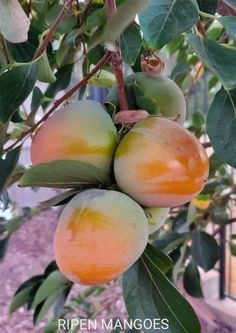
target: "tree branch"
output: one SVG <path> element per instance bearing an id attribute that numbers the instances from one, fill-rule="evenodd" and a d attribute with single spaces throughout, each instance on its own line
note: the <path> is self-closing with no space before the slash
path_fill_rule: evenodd
<path id="1" fill-rule="evenodd" d="M 5 149 L 5 153 L 12 149 L 25 138 L 28 136 L 40 125 L 61 105 L 64 101 L 70 97 L 80 88 L 87 83 L 87 82 L 91 77 L 95 75 L 97 71 L 103 67 L 105 63 L 109 60 L 111 56 L 111 52 L 107 51 L 94 68 L 78 83 L 60 98 L 57 100 L 55 100 L 54 104 L 44 116 L 34 125 L 31 128 L 24 132 L 22 134 L 14 143 Z"/>
<path id="2" fill-rule="evenodd" d="M 55 32 L 60 23 L 61 23 L 69 11 L 71 7 L 75 0 L 66 0 L 64 5 L 61 11 L 51 27 L 48 32 L 46 36 L 40 44 L 37 49 L 34 56 L 33 60 L 34 60 L 41 56 L 42 54 L 46 49 L 48 45 L 52 39 Z"/>
<path id="3" fill-rule="evenodd" d="M 112 52 L 111 58 L 112 62 L 113 70 L 116 78 L 118 94 L 118 98 L 119 102 L 120 110 L 128 110 L 128 105 L 124 81 L 122 67 L 122 61 L 120 53 L 120 48 L 119 43 L 117 40 L 115 44 L 116 50 L 117 51 Z M 117 10 L 115 0 L 106 0 L 105 5 L 108 18 L 109 19 L 115 14 Z"/>

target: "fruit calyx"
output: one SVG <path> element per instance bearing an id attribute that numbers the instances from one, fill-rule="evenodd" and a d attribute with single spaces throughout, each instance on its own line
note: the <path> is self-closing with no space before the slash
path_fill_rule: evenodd
<path id="1" fill-rule="evenodd" d="M 143 55 L 141 57 L 141 63 L 142 71 L 148 74 L 149 76 L 154 77 L 161 75 L 165 67 L 165 64 L 162 59 L 153 52 L 152 51 L 148 51 Z"/>
<path id="2" fill-rule="evenodd" d="M 147 111 L 143 110 L 123 110 L 117 113 L 116 114 L 114 118 L 114 123 L 117 124 L 121 123 L 122 124 L 126 127 L 130 127 L 134 124 L 141 120 L 145 119 L 145 118 L 150 116 L 150 115 Z"/>

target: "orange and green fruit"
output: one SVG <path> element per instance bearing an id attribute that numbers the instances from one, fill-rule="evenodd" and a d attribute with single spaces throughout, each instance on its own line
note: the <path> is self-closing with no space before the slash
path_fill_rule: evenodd
<path id="1" fill-rule="evenodd" d="M 148 225 L 147 218 L 143 210 L 135 201 L 124 194 L 116 191 L 103 190 L 99 189 L 90 189 L 76 195 L 66 206 L 61 214 L 55 234 L 54 243 L 54 251 L 56 261 L 62 273 L 72 281 L 79 284 L 90 285 L 106 283 L 119 276 L 133 264 L 141 255 L 147 245 L 148 237 Z"/>
<path id="2" fill-rule="evenodd" d="M 134 110 L 143 109 L 147 111 L 152 115 L 158 115 L 166 117 L 177 118 L 177 123 L 183 124 L 186 116 L 186 104 L 184 96 L 181 90 L 173 80 L 161 75 L 157 77 L 150 77 L 147 73 L 139 72 L 140 73 L 135 73 L 125 78 L 125 84 L 129 108 Z M 115 85 L 110 91 L 107 98 L 107 102 L 114 104 L 118 109 L 117 89 Z"/>
<path id="3" fill-rule="evenodd" d="M 148 218 L 149 230 L 149 235 L 153 234 L 154 233 L 163 226 L 169 214 L 169 208 L 153 207 L 151 208 L 145 208 L 145 211 Z"/>
<path id="4" fill-rule="evenodd" d="M 109 171 L 117 143 L 117 131 L 110 117 L 99 103 L 87 100 L 73 103 L 64 107 L 57 111 L 49 118 L 45 122 L 36 133 L 33 139 L 31 147 L 31 159 L 33 165 L 59 160 L 77 160 L 91 164 L 102 169 L 107 172 Z"/>
<path id="5" fill-rule="evenodd" d="M 211 206 L 212 202 L 212 200 L 208 199 L 207 200 L 203 200 L 199 198 L 194 198 L 196 199 L 193 199 L 191 203 L 197 208 L 201 210 L 206 210 Z"/>
<path id="6" fill-rule="evenodd" d="M 143 206 L 148 207 L 173 207 L 182 205 L 196 197 L 203 188 L 208 177 L 209 169 L 209 163 L 208 158 L 204 149 L 197 139 L 180 125 L 172 121 L 158 117 L 152 116 L 137 123 L 122 139 L 116 151 L 114 163 L 114 171 L 116 180 L 119 187 Z"/>

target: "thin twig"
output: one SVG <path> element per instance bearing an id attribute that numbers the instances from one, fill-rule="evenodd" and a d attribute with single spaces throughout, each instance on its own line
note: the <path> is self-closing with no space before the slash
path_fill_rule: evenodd
<path id="1" fill-rule="evenodd" d="M 115 44 L 116 50 L 117 51 L 112 52 L 112 57 L 111 57 L 113 69 L 116 79 L 117 85 L 118 95 L 120 110 L 128 110 L 128 105 L 124 81 L 122 67 L 122 61 L 120 53 L 120 48 L 119 43 L 117 40 Z M 117 9 L 115 0 L 106 0 L 105 5 L 108 18 L 109 19 L 116 13 Z"/>
<path id="2" fill-rule="evenodd" d="M 12 149 L 25 138 L 29 136 L 33 131 L 47 119 L 61 104 L 70 97 L 80 88 L 87 83 L 90 78 L 95 75 L 98 70 L 101 69 L 111 56 L 111 52 L 107 51 L 94 68 L 78 83 L 60 98 L 57 100 L 55 100 L 54 104 L 50 110 L 34 125 L 31 128 L 24 132 L 22 134 L 14 143 L 5 149 L 5 153 L 6 152 Z"/>
<path id="3" fill-rule="evenodd" d="M 46 36 L 40 44 L 37 49 L 34 56 L 33 60 L 34 60 L 41 56 L 46 49 L 48 45 L 52 39 L 55 32 L 60 23 L 61 23 L 69 11 L 71 7 L 75 0 L 66 0 L 64 5 L 62 9 L 51 27 L 48 32 Z"/>

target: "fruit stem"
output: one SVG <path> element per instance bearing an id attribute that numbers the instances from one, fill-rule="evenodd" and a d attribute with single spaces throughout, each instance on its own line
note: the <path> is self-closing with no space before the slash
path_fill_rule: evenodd
<path id="1" fill-rule="evenodd" d="M 118 98 L 119 102 L 120 110 L 128 110 L 128 105 L 125 87 L 123 74 L 122 67 L 122 60 L 120 52 L 120 45 L 118 39 L 115 43 L 115 51 L 112 52 L 111 58 L 113 70 L 116 78 L 118 94 Z M 105 6 L 107 14 L 108 20 L 116 13 L 117 9 L 115 0 L 106 0 L 105 2 Z"/>

